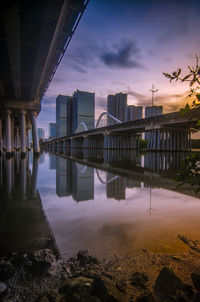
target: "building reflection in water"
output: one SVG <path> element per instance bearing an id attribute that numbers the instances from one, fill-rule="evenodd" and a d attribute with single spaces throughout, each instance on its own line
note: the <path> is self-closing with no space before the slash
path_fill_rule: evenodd
<path id="1" fill-rule="evenodd" d="M 61 157 L 56 157 L 50 155 L 49 167 L 53 168 L 56 161 L 56 194 L 60 197 L 68 196 L 72 196 L 76 202 L 90 200 L 94 200 L 94 169 L 85 165 L 79 164 L 71 160 Z"/>
<path id="2" fill-rule="evenodd" d="M 105 185 L 106 194 L 107 198 L 112 198 L 116 200 L 126 200 L 126 189 L 136 188 L 140 188 L 142 183 L 143 187 L 154 188 L 152 177 L 153 173 L 155 178 L 155 173 L 164 177 L 173 173 L 180 169 L 182 160 L 188 153 L 163 153 L 151 152 L 141 155 L 137 151 L 123 150 L 111 150 L 83 149 L 83 151 L 75 149 L 66 149 L 64 153 L 62 153 L 61 157 L 50 154 L 49 169 L 56 169 L 56 192 L 59 197 L 66 196 L 72 196 L 75 201 L 81 201 L 94 199 L 94 171 L 95 171 L 100 182 Z M 100 172 L 104 170 L 104 174 Z"/>
<path id="3" fill-rule="evenodd" d="M 25 158 L 21 158 L 21 153 L 16 151 L 13 158 L 7 159 L 4 155 L 0 157 L 0 197 L 1 195 L 0 204 L 0 230 L 1 244 L 0 255 L 10 253 L 16 251 L 28 252 L 36 249 L 47 248 L 51 248 L 57 253 L 58 253 L 53 236 L 43 209 L 39 193 L 37 189 L 38 173 L 40 158 L 32 157 L 32 174 L 30 165 L 31 159 L 28 152 Z"/>

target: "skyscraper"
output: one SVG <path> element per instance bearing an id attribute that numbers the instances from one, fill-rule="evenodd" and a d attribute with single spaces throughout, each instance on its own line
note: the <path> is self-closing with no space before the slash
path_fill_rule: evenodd
<path id="1" fill-rule="evenodd" d="M 51 139 L 56 138 L 56 123 L 49 123 L 49 138 Z"/>
<path id="2" fill-rule="evenodd" d="M 144 107 L 140 106 L 129 105 L 127 108 L 127 121 L 138 120 L 138 119 L 142 119 L 142 114 L 143 108 Z"/>
<path id="3" fill-rule="evenodd" d="M 44 129 L 42 128 L 38 128 L 38 139 L 44 139 Z"/>
<path id="4" fill-rule="evenodd" d="M 76 90 L 73 95 L 72 108 L 72 133 L 76 133 L 75 132 L 78 126 L 83 121 L 88 129 L 88 130 L 94 128 L 95 110 L 95 94 L 93 93 L 82 91 Z"/>
<path id="5" fill-rule="evenodd" d="M 162 115 L 163 113 L 163 107 L 161 106 L 149 106 L 145 108 L 145 118 L 151 117 L 159 115 Z"/>
<path id="6" fill-rule="evenodd" d="M 72 97 L 68 96 L 60 95 L 58 95 L 56 99 L 56 137 L 60 137 L 69 135 L 71 134 L 71 130 L 72 106 Z"/>
<path id="7" fill-rule="evenodd" d="M 126 122 L 127 120 L 127 94 L 119 93 L 115 95 L 108 95 L 107 100 L 107 112 L 109 113 L 118 119 L 123 122 Z M 116 123 L 112 118 L 108 117 L 108 125 L 111 125 Z"/>

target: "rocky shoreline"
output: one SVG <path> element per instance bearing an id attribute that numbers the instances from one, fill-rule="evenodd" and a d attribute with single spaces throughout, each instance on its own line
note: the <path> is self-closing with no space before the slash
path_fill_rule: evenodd
<path id="1" fill-rule="evenodd" d="M 178 238 L 188 245 L 189 249 L 186 253 L 176 255 L 168 254 L 153 254 L 149 251 L 144 249 L 139 253 L 132 255 L 128 255 L 121 257 L 115 255 L 111 260 L 105 260 L 101 261 L 93 256 L 89 255 L 88 251 L 80 251 L 76 257 L 65 260 L 56 258 L 52 251 L 47 249 L 34 252 L 30 254 L 18 254 L 14 253 L 8 256 L 0 257 L 0 301 L 5 302 L 20 302 L 24 301 L 31 302 L 123 302 L 160 302 L 164 301 L 171 302 L 200 302 L 200 241 L 189 238 L 179 233 Z"/>

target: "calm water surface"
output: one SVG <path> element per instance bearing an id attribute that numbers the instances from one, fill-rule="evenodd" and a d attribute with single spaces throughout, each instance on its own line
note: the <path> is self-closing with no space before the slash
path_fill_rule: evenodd
<path id="1" fill-rule="evenodd" d="M 173 179 L 180 167 L 180 163 L 185 154 L 158 154 L 150 153 L 139 155 L 133 152 L 105 151 L 85 151 L 84 154 L 79 153 L 58 155 L 43 153 L 40 159 L 36 159 L 30 154 L 29 159 L 21 160 L 20 156 L 15 154 L 15 158 L 10 160 L 1 157 L 1 187 L 0 218 L 1 254 L 10 251 L 24 249 L 34 249 L 54 246 L 62 256 L 67 257 L 72 256 L 81 249 L 87 249 L 99 257 L 109 257 L 115 254 L 127 254 L 147 248 L 154 252 L 167 252 L 176 253 L 188 249 L 176 236 L 180 233 L 200 239 L 200 199 L 192 193 L 192 189 L 188 186 L 179 189 L 175 188 L 177 184 Z"/>

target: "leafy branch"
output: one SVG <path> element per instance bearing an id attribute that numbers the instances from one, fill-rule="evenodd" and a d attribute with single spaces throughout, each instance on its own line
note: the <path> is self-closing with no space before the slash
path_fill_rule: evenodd
<path id="1" fill-rule="evenodd" d="M 180 113 L 183 115 L 187 113 L 188 114 L 190 113 L 190 109 L 195 109 L 200 108 L 200 71 L 199 58 L 196 54 L 196 64 L 193 68 L 193 66 L 188 66 L 188 72 L 186 75 L 182 75 L 182 71 L 181 68 L 171 73 L 171 74 L 163 72 L 163 75 L 170 80 L 170 82 L 174 81 L 187 82 L 189 83 L 190 89 L 190 93 L 187 97 L 195 97 L 195 100 L 193 101 L 191 106 L 187 103 L 184 108 L 180 108 Z M 196 126 L 192 129 L 190 129 L 194 132 L 199 131 L 200 127 L 200 119 L 199 119 Z"/>

